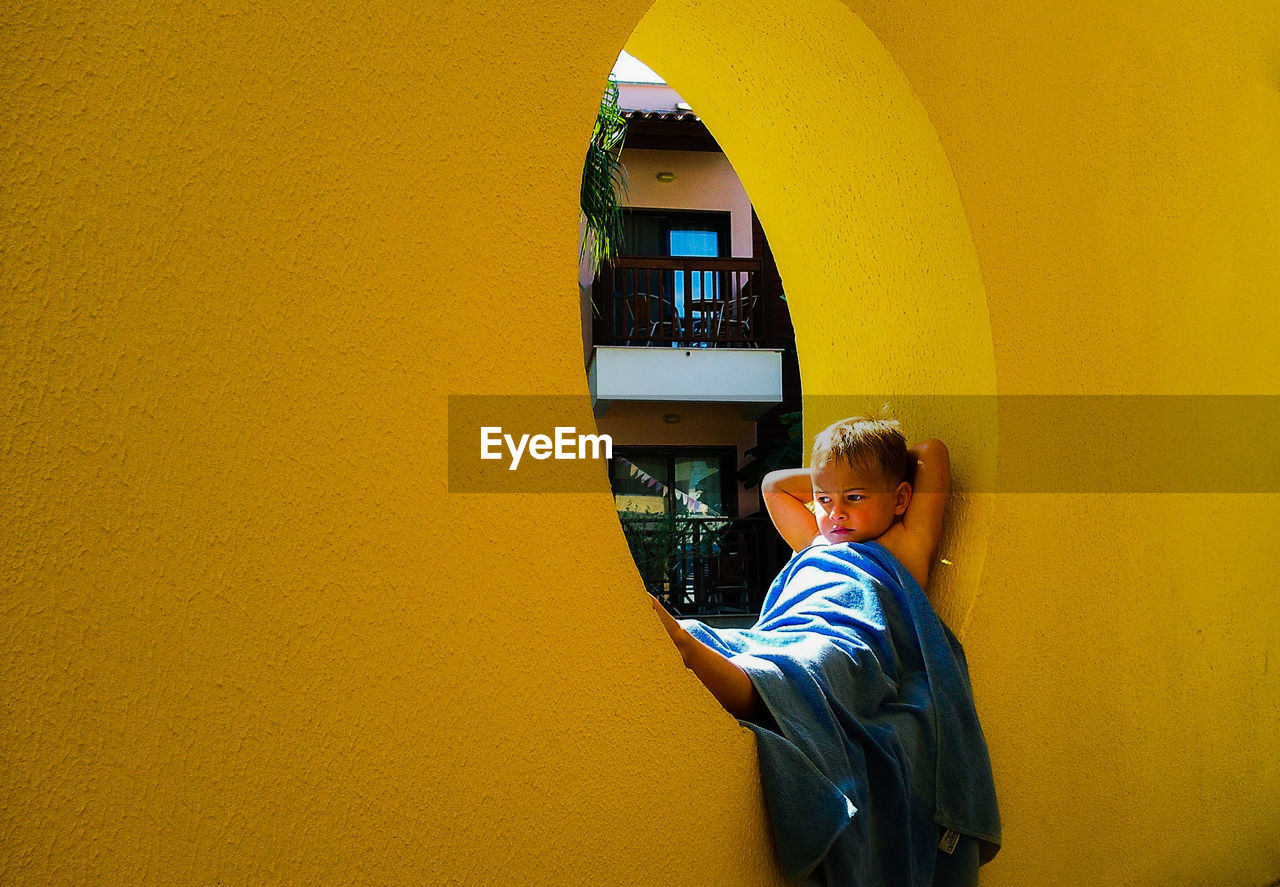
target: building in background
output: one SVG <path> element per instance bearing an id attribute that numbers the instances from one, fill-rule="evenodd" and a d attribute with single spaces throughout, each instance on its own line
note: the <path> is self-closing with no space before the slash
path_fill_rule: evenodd
<path id="1" fill-rule="evenodd" d="M 584 261 L 580 281 L 585 363 L 599 430 L 614 438 L 611 480 L 620 519 L 646 585 L 679 615 L 750 623 L 772 578 L 790 553 L 763 512 L 758 483 L 747 489 L 740 476 L 752 447 L 781 448 L 792 433 L 782 418 L 800 410 L 799 374 L 782 282 L 752 204 L 731 165 L 701 120 L 671 87 L 620 67 L 615 69 L 628 129 L 622 158 L 629 178 L 621 255 L 596 275 Z"/>

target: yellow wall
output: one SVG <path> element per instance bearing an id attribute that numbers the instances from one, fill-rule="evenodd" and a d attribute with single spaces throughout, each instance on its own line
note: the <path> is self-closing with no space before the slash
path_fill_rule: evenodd
<path id="1" fill-rule="evenodd" d="M 643 596 L 607 495 L 449 496 L 444 485 L 447 393 L 584 393 L 576 286 L 576 202 L 582 150 L 607 72 L 647 2 L 525 4 L 183 7 L 5 6 L 5 186 L 0 191 L 5 403 L 3 725 L 6 883 L 254 882 L 778 884 L 760 811 L 752 741 L 681 667 Z M 709 0 L 688 11 L 662 1 L 636 35 L 635 49 L 701 112 L 742 174 L 788 283 L 807 392 L 1275 393 L 1280 265 L 1280 18 L 1273 0 L 1217 5 L 1098 1 L 1042 12 L 1014 3 L 851 2 L 746 5 Z M 1280 874 L 1280 681 L 1277 496 L 961 495 L 948 541 L 958 569 L 935 590 L 964 632 L 1004 805 L 1006 849 L 984 872 L 984 884 L 1267 884 Z M 973 490 L 996 458 L 976 420 L 907 417 L 956 444 L 957 481 Z M 511 84 L 538 82 L 537 100 Z"/>

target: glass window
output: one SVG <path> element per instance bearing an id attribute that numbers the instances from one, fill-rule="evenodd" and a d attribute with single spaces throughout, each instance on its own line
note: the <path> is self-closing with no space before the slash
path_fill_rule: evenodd
<path id="1" fill-rule="evenodd" d="M 716 257 L 721 255 L 720 233 L 715 230 L 685 228 L 672 228 L 669 233 L 669 254 L 673 257 Z M 718 298 L 717 283 L 718 275 L 711 271 L 689 273 L 689 299 Z M 674 289 L 678 310 L 684 306 L 685 274 L 677 273 L 674 278 Z"/>
<path id="2" fill-rule="evenodd" d="M 677 514 L 693 514 L 709 516 L 721 516 L 725 514 L 725 492 L 722 485 L 724 478 L 721 469 L 721 460 L 717 457 L 701 457 L 677 456 L 674 465 L 674 485 L 677 492 L 675 505 Z"/>
<path id="3" fill-rule="evenodd" d="M 660 338 L 680 338 L 676 330 L 685 329 L 687 315 L 692 312 L 695 320 L 704 323 L 706 318 L 715 316 L 722 296 L 722 272 L 696 268 L 669 270 L 647 269 L 623 269 L 614 276 L 615 299 L 624 303 L 614 310 L 618 317 L 634 317 L 643 313 L 644 320 L 630 320 L 627 335 L 644 339 L 654 338 L 653 333 L 661 333 Z M 623 210 L 623 254 L 632 257 L 695 258 L 729 256 L 731 212 L 716 212 L 641 208 Z M 645 308 L 631 302 L 644 299 Z M 671 346 L 680 347 L 680 341 L 673 341 Z"/>
<path id="4" fill-rule="evenodd" d="M 611 464 L 612 487 L 618 512 L 624 515 L 663 515 L 713 517 L 731 516 L 736 507 L 736 481 L 732 472 L 733 451 L 727 449 L 723 452 L 617 448 Z"/>
<path id="5" fill-rule="evenodd" d="M 700 256 L 721 257 L 729 255 L 730 220 L 731 212 L 706 212 L 652 209 L 626 209 L 623 213 L 623 251 L 626 256 Z"/>
<path id="6" fill-rule="evenodd" d="M 675 257 L 716 257 L 720 255 L 720 236 L 717 230 L 673 228 L 669 234 L 669 255 Z"/>
<path id="7" fill-rule="evenodd" d="M 616 508 L 620 514 L 650 514 L 661 515 L 669 513 L 671 497 L 667 493 L 667 457 L 660 455 L 633 454 L 628 456 L 616 455 L 613 461 L 613 486 Z"/>

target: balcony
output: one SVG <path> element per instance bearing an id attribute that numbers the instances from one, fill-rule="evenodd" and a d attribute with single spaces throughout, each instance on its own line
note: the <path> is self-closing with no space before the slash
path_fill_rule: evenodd
<path id="1" fill-rule="evenodd" d="M 597 313 L 592 334 L 596 346 L 638 346 L 682 348 L 759 348 L 768 341 L 767 278 L 759 258 L 710 258 L 620 257 L 602 271 L 593 286 L 592 298 Z"/>
<path id="2" fill-rule="evenodd" d="M 763 264 L 759 259 L 627 257 L 618 259 L 594 282 L 593 297 L 596 309 L 592 352 L 588 366 L 589 385 L 596 417 L 605 415 L 613 401 L 723 403 L 740 405 L 743 417 L 754 421 L 783 399 L 781 348 L 768 348 L 768 302 Z"/>
<path id="3" fill-rule="evenodd" d="M 743 617 L 758 614 L 768 586 L 792 554 L 766 517 L 739 518 L 625 514 L 619 514 L 634 559 L 648 590 L 680 617 Z"/>

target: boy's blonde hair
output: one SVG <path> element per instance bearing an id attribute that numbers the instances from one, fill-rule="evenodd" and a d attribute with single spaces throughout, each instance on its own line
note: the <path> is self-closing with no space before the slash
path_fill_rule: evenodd
<path id="1" fill-rule="evenodd" d="M 861 417 L 850 417 L 834 423 L 815 436 L 811 458 L 811 467 L 819 468 L 838 460 L 842 461 L 854 468 L 880 471 L 886 480 L 895 486 L 902 481 L 910 481 L 911 463 L 905 439 L 896 420 Z"/>

